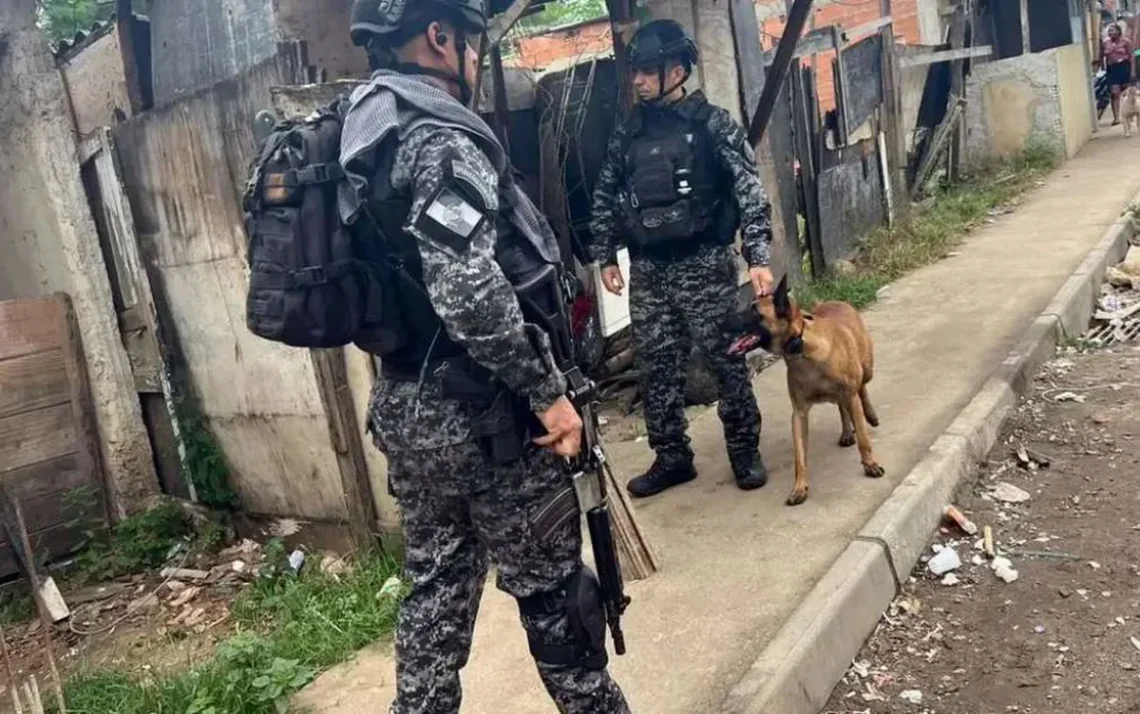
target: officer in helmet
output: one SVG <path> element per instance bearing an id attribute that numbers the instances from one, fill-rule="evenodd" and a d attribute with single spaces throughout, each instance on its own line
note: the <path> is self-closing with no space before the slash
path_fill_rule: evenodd
<path id="1" fill-rule="evenodd" d="M 639 368 L 649 442 L 657 457 L 648 472 L 629 481 L 628 490 L 633 496 L 646 497 L 696 478 L 684 411 L 684 368 L 693 344 L 703 348 L 718 381 L 720 416 L 736 485 L 745 490 L 761 488 L 768 478 L 758 449 L 761 420 L 745 359 L 727 356 L 721 327 L 737 307 L 737 269 L 732 247 L 737 230 L 742 233 L 742 249 L 757 294 L 766 294 L 773 285 L 769 268 L 770 208 L 745 131 L 724 109 L 711 105 L 701 91 L 687 92 L 684 86 L 699 58 L 696 44 L 675 21 L 657 20 L 642 26 L 631 41 L 628 56 L 637 104 L 631 116 L 615 130 L 593 193 L 590 254 L 602 267 L 603 284 L 608 291 L 619 296 L 626 285 L 616 257 L 621 237 L 630 250 L 630 305 L 635 356 Z"/>
<path id="2" fill-rule="evenodd" d="M 349 181 L 342 184 L 339 214 L 362 252 L 372 248 L 383 256 L 374 296 L 377 327 L 367 349 L 379 357 L 379 375 L 370 401 L 369 428 L 388 463 L 389 485 L 400 506 L 406 547 L 405 570 L 410 589 L 402 605 L 396 634 L 397 692 L 392 714 L 458 714 L 461 700 L 460 673 L 468 658 L 479 601 L 491 564 L 497 566 L 499 587 L 516 598 L 540 678 L 560 711 L 572 714 L 629 713 L 621 691 L 609 675 L 596 576 L 581 562 L 580 513 L 561 459 L 579 452 L 582 422 L 566 395 L 566 381 L 557 367 L 550 334 L 529 324 L 515 289 L 558 297 L 558 284 L 559 247 L 547 223 L 513 179 L 509 160 L 492 130 L 466 106 L 479 67 L 475 49 L 486 24 L 481 0 L 358 0 L 352 12 L 352 39 L 367 50 L 375 72 L 370 83 L 353 92 L 343 126 L 340 161 Z"/>

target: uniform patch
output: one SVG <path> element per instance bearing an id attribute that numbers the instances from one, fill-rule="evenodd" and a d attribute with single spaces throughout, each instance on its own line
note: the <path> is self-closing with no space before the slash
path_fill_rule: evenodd
<path id="1" fill-rule="evenodd" d="M 469 240 L 483 219 L 483 214 L 475 207 L 449 188 L 444 187 L 427 208 L 425 214 L 447 230 Z"/>

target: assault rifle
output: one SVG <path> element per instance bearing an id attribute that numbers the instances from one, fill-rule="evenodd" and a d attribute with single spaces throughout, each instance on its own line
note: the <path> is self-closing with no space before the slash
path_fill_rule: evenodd
<path id="1" fill-rule="evenodd" d="M 577 365 L 567 309 L 567 298 L 572 294 L 573 286 L 560 278 L 556 267 L 550 266 L 533 279 L 516 288 L 525 317 L 549 336 L 558 368 L 565 376 L 568 386 L 567 396 L 580 415 L 583 426 L 583 441 L 578 456 L 568 460 L 567 464 L 580 509 L 585 513 L 607 622 L 617 656 L 625 654 L 626 648 L 620 619 L 631 600 L 624 592 L 624 584 L 614 536 L 607 487 L 608 462 L 598 431 L 597 417 L 594 410 L 596 386 Z"/>

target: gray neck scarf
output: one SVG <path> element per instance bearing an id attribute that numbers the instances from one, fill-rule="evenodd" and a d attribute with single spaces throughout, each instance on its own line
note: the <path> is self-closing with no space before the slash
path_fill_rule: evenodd
<path id="1" fill-rule="evenodd" d="M 482 119 L 445 91 L 421 77 L 409 76 L 388 70 L 380 70 L 374 74 L 370 83 L 357 88 L 351 96 L 351 108 L 343 125 L 340 164 L 347 167 L 352 159 L 375 148 L 394 130 L 402 137 L 423 126 L 457 129 L 466 133 L 486 155 L 498 173 L 511 222 L 547 262 L 560 263 L 560 248 L 549 225 L 530 199 L 514 180 L 508 156 L 496 136 Z M 343 220 L 351 223 L 367 198 L 367 178 L 348 172 L 348 185 L 343 185 L 339 195 L 339 209 Z"/>

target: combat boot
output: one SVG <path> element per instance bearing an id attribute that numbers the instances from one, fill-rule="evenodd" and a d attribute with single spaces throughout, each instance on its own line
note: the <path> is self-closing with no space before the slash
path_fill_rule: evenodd
<path id="1" fill-rule="evenodd" d="M 767 471 L 760 454 L 754 450 L 746 453 L 735 454 L 729 453 L 731 467 L 738 487 L 743 490 L 756 490 L 767 484 Z"/>
<path id="2" fill-rule="evenodd" d="M 627 485 L 628 492 L 637 499 L 652 496 L 670 488 L 693 480 L 698 476 L 691 459 L 664 459 L 658 455 L 648 472 L 629 481 Z"/>

